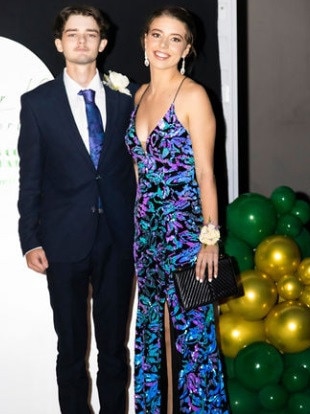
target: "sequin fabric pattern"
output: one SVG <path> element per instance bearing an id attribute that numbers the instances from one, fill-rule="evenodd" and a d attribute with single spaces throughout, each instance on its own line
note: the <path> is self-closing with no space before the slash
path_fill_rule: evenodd
<path id="1" fill-rule="evenodd" d="M 198 239 L 202 218 L 198 184 L 195 177 L 194 161 L 191 143 L 188 133 L 176 116 L 173 102 L 170 108 L 149 136 L 144 150 L 136 134 L 135 125 L 136 108 L 133 113 L 126 137 L 127 148 L 138 165 L 139 178 L 135 209 L 135 240 L 134 251 L 138 284 L 138 303 L 136 327 L 135 358 L 135 403 L 136 413 L 144 413 L 157 414 L 165 412 L 165 407 L 162 407 L 161 372 L 163 354 L 164 314 L 164 304 L 167 300 L 172 322 L 176 332 L 176 349 L 181 358 L 181 368 L 178 374 L 178 390 L 173 390 L 179 394 L 179 413 L 224 414 L 228 413 L 227 402 L 223 379 L 222 368 L 217 346 L 213 307 L 209 305 L 185 312 L 178 301 L 172 277 L 173 271 L 185 263 L 194 263 L 200 247 Z"/>

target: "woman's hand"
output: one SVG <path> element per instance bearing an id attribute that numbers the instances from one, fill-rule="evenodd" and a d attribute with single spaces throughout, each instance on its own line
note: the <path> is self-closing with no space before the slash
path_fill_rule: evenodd
<path id="1" fill-rule="evenodd" d="M 218 244 L 213 245 L 202 245 L 202 246 L 198 254 L 196 268 L 196 279 L 202 283 L 206 275 L 207 275 L 209 281 L 217 277 L 218 272 L 218 268 L 219 248 Z"/>

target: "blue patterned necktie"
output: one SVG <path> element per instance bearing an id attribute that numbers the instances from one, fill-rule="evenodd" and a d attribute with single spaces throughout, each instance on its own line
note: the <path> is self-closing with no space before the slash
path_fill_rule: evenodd
<path id="1" fill-rule="evenodd" d="M 90 153 L 91 158 L 96 168 L 97 168 L 102 148 L 104 136 L 104 132 L 101 115 L 99 110 L 95 102 L 95 91 L 91 89 L 84 89 L 86 90 L 81 90 L 78 94 L 83 96 L 85 102 L 87 119 L 88 125 L 89 141 Z"/>

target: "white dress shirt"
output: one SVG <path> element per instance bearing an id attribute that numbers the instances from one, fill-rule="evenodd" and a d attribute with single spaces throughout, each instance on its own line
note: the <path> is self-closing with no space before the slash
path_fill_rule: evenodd
<path id="1" fill-rule="evenodd" d="M 95 102 L 99 109 L 101 114 L 104 130 L 106 125 L 106 106 L 105 91 L 97 69 L 96 74 L 92 80 L 86 88 L 83 88 L 69 76 L 65 67 L 64 72 L 64 82 L 66 91 L 73 116 L 81 136 L 88 151 L 89 151 L 89 141 L 87 123 L 86 111 L 85 106 L 85 102 L 83 96 L 77 94 L 81 89 L 93 89 L 95 92 Z"/>

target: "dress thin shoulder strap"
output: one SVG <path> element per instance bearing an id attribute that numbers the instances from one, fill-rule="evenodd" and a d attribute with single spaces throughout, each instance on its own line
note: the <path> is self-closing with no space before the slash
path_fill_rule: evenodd
<path id="1" fill-rule="evenodd" d="M 180 90 L 182 85 L 186 78 L 185 76 L 180 83 L 178 87 L 173 100 L 172 103 L 174 103 Z"/>
<path id="2" fill-rule="evenodd" d="M 143 92 L 138 103 L 137 102 L 137 106 L 139 106 L 147 90 L 149 89 L 150 83 L 149 83 Z"/>

